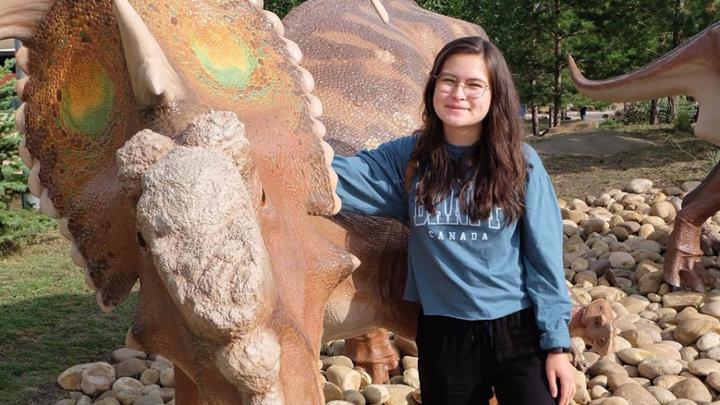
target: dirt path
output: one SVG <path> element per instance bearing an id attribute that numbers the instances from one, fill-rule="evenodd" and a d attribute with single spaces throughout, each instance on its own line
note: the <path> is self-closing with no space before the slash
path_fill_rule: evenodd
<path id="1" fill-rule="evenodd" d="M 690 133 L 675 130 L 669 125 L 653 126 L 641 125 L 624 127 L 616 129 L 604 128 L 548 135 L 542 138 L 527 138 L 528 142 L 542 155 L 543 163 L 551 176 L 557 195 L 567 198 L 583 198 L 589 194 L 595 195 L 611 188 L 621 188 L 634 178 L 646 178 L 652 180 L 657 187 L 678 186 L 686 181 L 703 179 L 714 165 L 720 152 L 718 148 L 707 142 L 700 140 Z"/>
<path id="2" fill-rule="evenodd" d="M 591 130 L 589 131 L 567 134 L 557 135 L 545 140 L 541 140 L 532 142 L 532 146 L 540 153 L 546 155 L 572 155 L 605 156 L 623 152 L 634 151 L 648 148 L 657 145 L 653 142 L 648 140 L 635 138 L 618 132 L 607 130 Z"/>

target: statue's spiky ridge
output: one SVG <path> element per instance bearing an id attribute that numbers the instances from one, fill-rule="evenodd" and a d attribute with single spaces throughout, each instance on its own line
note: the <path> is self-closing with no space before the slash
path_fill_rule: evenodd
<path id="1" fill-rule="evenodd" d="M 33 191 L 45 196 L 45 205 L 51 202 L 58 215 L 62 215 L 74 241 L 73 260 L 76 264 L 86 266 L 88 285 L 98 289 L 98 301 L 107 311 L 123 300 L 137 280 L 137 268 L 141 265 L 136 254 L 137 246 L 131 235 L 136 233 L 131 208 L 113 179 L 115 173 L 114 154 L 143 124 L 131 89 L 122 51 L 122 45 L 110 1 L 81 2 L 57 0 L 25 44 L 28 56 L 18 53 L 22 65 L 29 69 L 29 80 L 24 87 L 22 96 L 25 103 L 19 112 L 26 139 L 24 145 L 32 162 L 30 183 Z"/>
<path id="2" fill-rule="evenodd" d="M 133 5 L 157 40 L 187 91 L 195 97 L 198 103 L 219 110 L 235 112 L 245 124 L 262 177 L 285 178 L 275 183 L 294 201 L 303 201 L 308 212 L 319 214 L 331 214 L 339 209 L 319 140 L 324 134 L 324 129 L 317 129 L 316 118 L 310 115 L 305 97 L 314 87 L 313 77 L 297 64 L 301 60 L 290 51 L 298 46 L 279 36 L 263 12 L 250 3 L 219 1 L 191 1 L 181 2 L 165 0 L 152 2 L 134 1 Z M 272 161 L 285 161 L 290 166 L 279 168 Z"/>
<path id="3" fill-rule="evenodd" d="M 40 0 L 28 2 L 10 0 L 10 4 L 32 10 L 33 16 L 19 19 L 0 35 L 17 32 L 27 45 L 18 52 L 18 65 L 31 75 L 17 87 L 25 103 L 18 111 L 18 127 L 27 134 L 19 152 L 31 169 L 29 188 L 41 198 L 41 211 L 60 219 L 60 233 L 73 241 L 72 262 L 87 269 L 86 280 L 104 311 L 121 302 L 139 278 L 138 304 L 127 341 L 165 356 L 174 362 L 179 404 L 231 404 L 322 403 L 322 388 L 317 363 L 327 301 L 337 299 L 335 333 L 346 322 L 357 331 L 389 324 L 405 334 L 413 328 L 394 286 L 401 286 L 402 270 L 405 262 L 403 226 L 386 219 L 377 223 L 336 221 L 308 214 L 334 214 L 340 207 L 333 188 L 337 178 L 329 166 L 334 152 L 322 139 L 327 130 L 319 118 L 324 106 L 312 93 L 316 80 L 300 63 L 334 56 L 297 45 L 277 17 L 262 8 L 262 0 Z M 312 40 L 326 38 L 341 51 L 335 56 L 357 70 L 340 70 L 339 81 L 317 80 L 341 96 L 327 99 L 341 107 L 331 111 L 336 125 L 344 119 L 357 130 L 336 136 L 336 147 L 346 140 L 355 149 L 403 132 L 388 123 L 415 126 L 420 100 L 387 90 L 402 87 L 421 89 L 435 49 L 458 35 L 484 35 L 482 29 L 424 11 L 410 0 L 352 0 L 344 2 L 352 13 L 334 17 L 339 2 L 312 0 L 313 12 L 306 15 Z M 132 158 L 178 151 L 163 162 L 154 161 L 141 172 L 141 164 L 116 163 L 115 152 L 138 133 Z M 347 278 L 361 263 L 347 251 L 355 249 L 370 267 L 364 277 Z M 187 187 L 162 201 L 171 185 Z M 215 147 L 219 139 L 231 139 L 231 149 Z M 14 13 L 0 4 L 0 22 Z M 212 215 L 230 201 L 234 205 L 222 215 Z M 199 116 L 220 125 L 200 126 Z M 386 112 L 395 109 L 403 110 L 387 121 Z M 362 230 L 377 229 L 382 237 Z M 359 43 L 362 55 L 353 54 Z M 218 127 L 224 135 L 214 139 Z"/>
<path id="4" fill-rule="evenodd" d="M 17 110 L 18 126 L 26 135 L 19 152 L 31 168 L 30 188 L 41 200 L 41 211 L 60 219 L 61 234 L 73 240 L 72 262 L 86 269 L 86 283 L 97 292 L 98 303 L 105 312 L 122 302 L 138 279 L 141 283 L 138 306 L 129 337 L 153 352 L 165 353 L 176 364 L 176 376 L 189 378 L 212 403 L 234 403 L 239 393 L 246 403 L 281 403 L 283 397 L 321 400 L 316 367 L 324 306 L 334 287 L 359 265 L 358 260 L 314 231 L 308 214 L 334 214 L 340 207 L 334 191 L 335 175 L 330 167 L 333 151 L 321 140 L 326 130 L 318 118 L 323 106 L 311 93 L 314 88 L 313 76 L 298 65 L 303 55 L 295 43 L 283 37 L 277 17 L 250 1 L 159 1 L 95 0 L 91 1 L 56 0 L 32 17 L 24 47 L 18 54 L 19 63 L 30 75 L 18 84 L 24 104 Z M 187 135 L 187 124 L 211 109 L 221 109 L 242 119 L 248 142 L 241 152 L 244 167 L 253 174 L 242 197 L 256 210 L 258 226 L 251 229 L 241 226 L 230 233 L 227 244 L 219 240 L 204 248 L 220 250 L 231 247 L 241 258 L 249 240 L 269 251 L 262 272 L 240 260 L 225 260 L 226 275 L 233 276 L 235 266 L 257 278 L 266 278 L 265 300 L 276 304 L 258 306 L 264 315 L 244 323 L 229 317 L 220 335 L 196 322 L 216 307 L 210 304 L 196 307 L 213 278 L 202 278 L 197 287 L 189 283 L 181 305 L 172 305 L 178 266 L 162 266 L 163 252 L 149 252 L 139 229 L 137 191 L 122 189 L 115 152 L 137 133 L 150 129 L 175 141 Z M 258 298 L 250 284 L 240 283 L 230 301 Z M 207 250 L 207 272 L 212 276 L 219 267 L 211 264 L 224 258 Z M 245 338 L 262 318 L 262 339 Z M 187 266 L 201 252 L 186 248 L 183 263 Z M 306 245 L 301 251 L 293 238 L 277 238 L 278 232 L 287 232 Z M 184 393 L 182 402 L 201 403 L 192 393 Z M 13 17 L 14 10 L 0 8 L 0 19 Z M 241 307 L 213 313 L 221 318 Z M 259 348 L 272 351 L 274 357 L 256 353 Z M 218 174 L 211 184 L 227 184 Z M 217 351 L 218 346 L 230 348 L 224 354 Z M 314 370 L 310 373 L 296 373 L 297 369 Z M 251 232 L 243 241 L 236 237 Z M 267 372 L 257 381 L 261 369 Z"/>
<path id="5" fill-rule="evenodd" d="M 307 213 L 332 214 L 340 208 L 334 189 L 336 178 L 329 165 L 332 156 L 323 145 L 324 126 L 316 119 L 322 109 L 310 92 L 314 86 L 311 74 L 297 65 L 301 54 L 294 43 L 283 38 L 273 24 L 278 18 L 249 2 L 205 1 L 148 3 L 143 1 L 111 0 L 86 1 L 48 0 L 0 6 L 0 19 L 15 27 L 11 32 L 28 38 L 18 54 L 18 64 L 31 75 L 17 84 L 24 103 L 17 111 L 18 126 L 26 135 L 19 152 L 31 170 L 30 188 L 41 200 L 41 211 L 53 217 L 63 217 L 67 236 L 74 240 L 74 263 L 87 267 L 88 286 L 98 289 L 98 302 L 108 311 L 121 302 L 136 281 L 139 266 L 131 209 L 113 178 L 115 174 L 114 152 L 133 134 L 146 127 L 175 134 L 199 112 L 212 108 L 234 111 L 247 123 L 261 177 L 281 177 L 285 182 L 267 193 L 290 193 Z M 288 169 L 275 165 L 277 160 L 290 162 Z"/>
<path id="6" fill-rule="evenodd" d="M 433 13 L 420 7 L 413 0 L 346 0 L 342 1 L 310 0 L 304 2 L 285 17 L 286 35 L 297 42 L 304 53 L 303 66 L 312 72 L 317 84 L 316 95 L 322 100 L 325 107 L 323 122 L 328 128 L 328 140 L 339 154 L 350 154 L 366 148 L 372 148 L 399 135 L 408 134 L 421 126 L 421 97 L 435 54 L 450 40 L 464 36 L 487 36 L 479 26 Z"/>

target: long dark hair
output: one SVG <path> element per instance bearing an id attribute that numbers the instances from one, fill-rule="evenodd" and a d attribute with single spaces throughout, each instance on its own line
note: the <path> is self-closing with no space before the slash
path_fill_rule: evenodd
<path id="1" fill-rule="evenodd" d="M 424 93 L 423 127 L 415 132 L 418 139 L 410 160 L 409 172 L 420 175 L 415 199 L 430 212 L 435 213 L 435 205 L 441 202 L 455 186 L 460 188 L 460 209 L 473 220 L 489 217 L 493 205 L 503 209 L 506 222 L 510 223 L 522 216 L 524 211 L 525 183 L 527 175 L 526 160 L 522 152 L 523 127 L 519 117 L 519 102 L 510 71 L 502 54 L 491 42 L 479 37 L 466 37 L 449 42 L 436 56 Z M 483 121 L 479 140 L 468 159 L 456 162 L 451 159 L 445 147 L 443 123 L 437 115 L 433 105 L 433 100 L 436 84 L 436 78 L 448 58 L 456 54 L 482 55 L 488 68 L 491 99 L 489 111 Z"/>

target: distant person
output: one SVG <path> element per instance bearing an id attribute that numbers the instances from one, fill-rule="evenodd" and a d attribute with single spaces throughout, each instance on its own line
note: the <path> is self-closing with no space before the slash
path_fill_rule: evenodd
<path id="1" fill-rule="evenodd" d="M 587 111 L 587 107 L 586 106 L 582 106 L 579 111 L 581 120 L 585 120 L 586 118 Z"/>

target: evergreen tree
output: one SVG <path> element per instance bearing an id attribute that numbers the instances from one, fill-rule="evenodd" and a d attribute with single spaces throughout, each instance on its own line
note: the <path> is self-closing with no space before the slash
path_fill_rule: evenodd
<path id="1" fill-rule="evenodd" d="M 264 8 L 278 15 L 279 18 L 283 19 L 288 12 L 299 5 L 305 1 L 303 0 L 266 0 L 264 3 Z"/>

